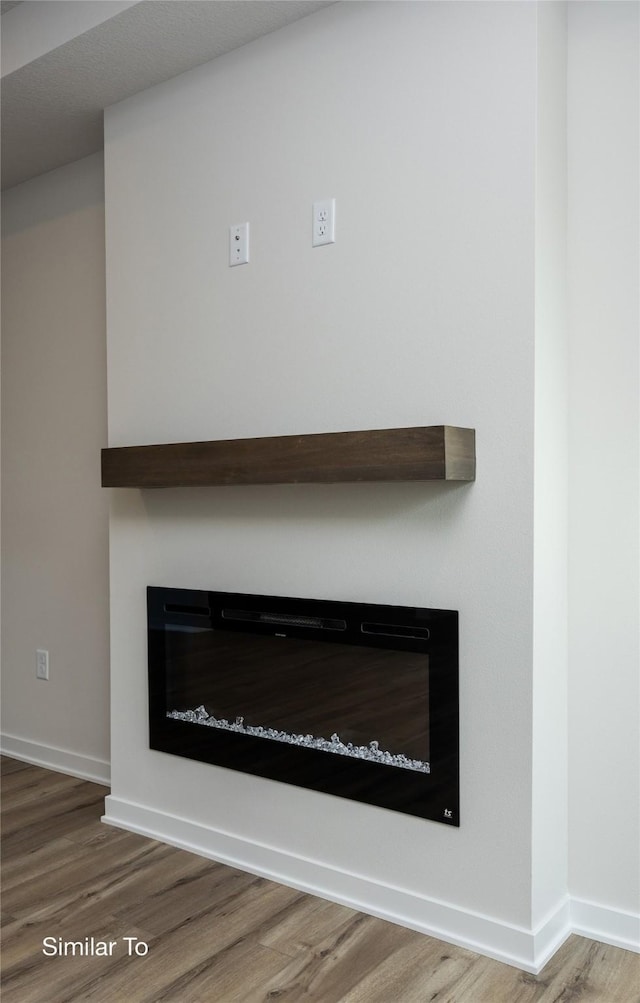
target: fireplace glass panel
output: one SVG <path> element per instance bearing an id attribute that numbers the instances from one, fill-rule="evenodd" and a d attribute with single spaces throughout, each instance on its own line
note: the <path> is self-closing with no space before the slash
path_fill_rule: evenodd
<path id="1" fill-rule="evenodd" d="M 157 751 L 458 826 L 458 616 L 457 611 L 194 590 L 148 587 L 149 745 Z"/>
<path id="2" fill-rule="evenodd" d="M 167 713 L 170 718 L 353 757 L 424 772 L 429 772 L 428 699 L 428 654 L 278 636 L 262 636 L 207 628 L 173 625 L 167 627 L 166 646 L 167 676 Z"/>

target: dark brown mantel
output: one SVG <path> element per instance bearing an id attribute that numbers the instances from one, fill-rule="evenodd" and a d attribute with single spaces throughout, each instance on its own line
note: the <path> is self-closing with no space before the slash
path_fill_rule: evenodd
<path id="1" fill-rule="evenodd" d="M 254 484 L 432 480 L 471 481 L 475 479 L 475 430 L 444 425 L 439 426 L 373 430 L 108 448 L 102 450 L 102 486 L 148 488 Z"/>

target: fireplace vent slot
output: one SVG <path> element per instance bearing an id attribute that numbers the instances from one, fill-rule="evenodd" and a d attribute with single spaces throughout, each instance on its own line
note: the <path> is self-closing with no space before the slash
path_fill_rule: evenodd
<path id="1" fill-rule="evenodd" d="M 346 624 L 345 620 L 281 613 L 272 613 L 248 610 L 222 609 L 222 615 L 224 619 L 248 622 L 254 622 L 288 626 L 294 626 L 335 630 L 346 630 Z"/>
<path id="2" fill-rule="evenodd" d="M 361 627 L 362 633 L 397 637 L 410 638 L 429 639 L 430 633 L 428 628 L 424 628 L 417 626 L 409 626 L 394 624 L 390 624 L 367 622 L 362 622 Z"/>
<path id="3" fill-rule="evenodd" d="M 184 615 L 210 617 L 211 613 L 210 607 L 202 606 L 178 604 L 171 604 L 169 603 L 164 605 L 164 612 L 169 613 L 180 614 Z"/>

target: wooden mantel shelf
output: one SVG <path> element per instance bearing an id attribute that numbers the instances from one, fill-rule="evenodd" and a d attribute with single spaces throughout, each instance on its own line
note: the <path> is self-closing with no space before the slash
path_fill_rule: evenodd
<path id="1" fill-rule="evenodd" d="M 109 448 L 102 450 L 102 486 L 148 488 L 254 484 L 432 480 L 471 481 L 475 479 L 475 430 L 446 426 L 439 426 L 357 431 Z"/>

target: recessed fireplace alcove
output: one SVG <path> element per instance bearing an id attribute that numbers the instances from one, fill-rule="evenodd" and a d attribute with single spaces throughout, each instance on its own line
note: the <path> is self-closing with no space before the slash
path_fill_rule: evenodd
<path id="1" fill-rule="evenodd" d="M 149 732 L 151 749 L 457 826 L 459 822 L 458 783 L 458 615 L 455 611 L 399 606 L 194 590 L 148 587 Z"/>

